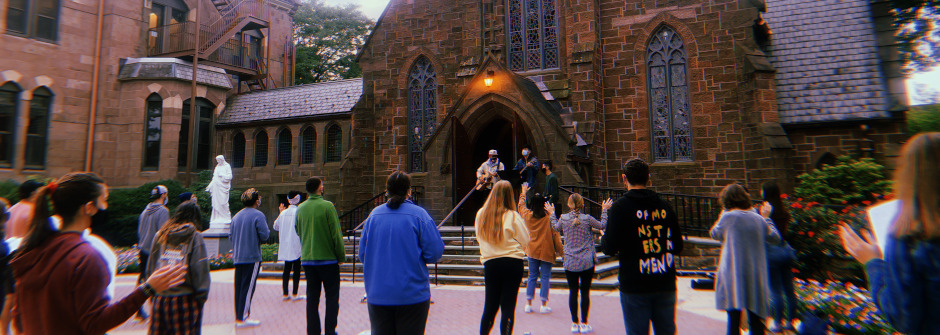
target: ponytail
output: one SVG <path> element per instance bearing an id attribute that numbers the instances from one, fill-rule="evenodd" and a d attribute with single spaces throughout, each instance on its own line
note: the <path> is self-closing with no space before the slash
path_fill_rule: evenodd
<path id="1" fill-rule="evenodd" d="M 50 213 L 49 208 L 49 201 L 54 210 L 62 219 L 62 228 L 69 226 L 82 206 L 89 202 L 96 200 L 103 192 L 104 181 L 94 173 L 71 173 L 39 189 L 33 197 L 33 215 L 22 248 L 24 252 L 38 247 L 58 232 L 49 222 Z"/>
<path id="2" fill-rule="evenodd" d="M 581 195 L 576 193 L 572 193 L 569 197 L 568 201 L 569 205 L 572 209 L 571 213 L 573 217 L 572 225 L 577 225 L 580 223 L 579 218 L 580 214 L 583 209 L 584 205 L 583 199 Z"/>
<path id="3" fill-rule="evenodd" d="M 398 209 L 404 201 L 407 200 L 408 192 L 411 188 L 410 177 L 407 173 L 400 171 L 395 171 L 388 177 L 386 187 L 386 194 L 388 198 L 387 206 L 391 209 Z"/>

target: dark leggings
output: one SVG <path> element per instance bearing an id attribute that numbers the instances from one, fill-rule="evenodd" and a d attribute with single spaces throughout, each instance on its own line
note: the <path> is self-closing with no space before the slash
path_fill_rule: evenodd
<path id="1" fill-rule="evenodd" d="M 727 310 L 728 318 L 728 322 L 727 335 L 740 335 L 740 328 L 742 313 L 740 310 Z M 747 311 L 749 326 L 749 334 L 754 335 L 765 335 L 763 319 L 753 312 Z"/>
<path id="2" fill-rule="evenodd" d="M 301 263 L 299 259 L 293 261 L 285 261 L 282 278 L 283 280 L 283 295 L 288 297 L 288 290 L 289 282 L 291 275 L 291 271 L 293 271 L 293 279 L 294 283 L 293 288 L 293 295 L 295 296 L 298 294 L 300 277 L 301 273 Z"/>
<path id="3" fill-rule="evenodd" d="M 484 263 L 485 298 L 483 315 L 481 320 L 480 335 L 488 335 L 493 326 L 497 312 L 501 311 L 500 335 L 508 335 L 512 333 L 515 307 L 523 273 L 523 259 L 503 257 L 489 260 Z"/>
<path id="4" fill-rule="evenodd" d="M 569 290 L 569 306 L 571 317 L 573 323 L 578 323 L 578 295 L 580 290 L 581 300 L 581 322 L 588 323 L 588 314 L 590 306 L 590 289 L 595 269 L 592 267 L 580 272 L 565 271 L 567 281 Z"/>

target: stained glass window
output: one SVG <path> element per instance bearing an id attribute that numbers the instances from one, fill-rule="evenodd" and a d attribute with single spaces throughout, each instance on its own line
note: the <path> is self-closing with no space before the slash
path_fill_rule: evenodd
<path id="1" fill-rule="evenodd" d="M 538 69 L 559 68 L 559 46 L 557 30 L 557 13 L 555 0 L 507 0 L 508 52 L 508 67 L 514 71 L 525 71 Z"/>
<path id="2" fill-rule="evenodd" d="M 292 135 L 290 129 L 284 128 L 279 132 L 278 136 L 277 159 L 277 165 L 288 165 L 291 163 L 292 143 Z"/>
<path id="3" fill-rule="evenodd" d="M 687 56 L 682 39 L 671 27 L 663 26 L 652 37 L 649 43 L 647 53 L 647 64 L 649 89 L 648 93 L 649 97 L 653 155 L 654 162 L 681 162 L 693 160 L 693 145 L 687 70 Z"/>
<path id="4" fill-rule="evenodd" d="M 342 131 L 339 125 L 335 124 L 331 124 L 327 129 L 327 136 L 326 140 L 327 144 L 326 153 L 326 162 L 339 162 L 341 159 Z"/>
<path id="5" fill-rule="evenodd" d="M 409 158 L 409 172 L 426 172 L 427 166 L 423 150 L 424 145 L 436 127 L 437 88 L 436 75 L 433 66 L 426 57 L 421 57 L 415 63 L 410 72 L 408 86 L 409 112 L 408 118 Z"/>

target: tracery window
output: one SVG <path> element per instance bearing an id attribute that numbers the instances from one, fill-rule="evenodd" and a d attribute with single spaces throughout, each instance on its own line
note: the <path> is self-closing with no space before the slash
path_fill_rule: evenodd
<path id="1" fill-rule="evenodd" d="M 508 49 L 508 66 L 513 71 L 525 71 L 538 69 L 559 68 L 559 46 L 557 28 L 557 8 L 555 0 L 507 0 Z"/>
<path id="2" fill-rule="evenodd" d="M 408 130 L 409 136 L 409 172 L 426 172 L 427 166 L 423 150 L 424 145 L 436 127 L 437 88 L 436 75 L 433 66 L 426 57 L 420 57 L 415 63 L 410 71 L 408 85 L 409 112 L 408 117 L 409 126 Z"/>
<path id="3" fill-rule="evenodd" d="M 649 97 L 653 155 L 653 162 L 684 162 L 693 160 L 693 144 L 691 123 L 687 63 L 687 56 L 682 38 L 671 28 L 663 25 L 652 37 L 647 48 L 647 76 L 649 88 L 648 93 Z"/>

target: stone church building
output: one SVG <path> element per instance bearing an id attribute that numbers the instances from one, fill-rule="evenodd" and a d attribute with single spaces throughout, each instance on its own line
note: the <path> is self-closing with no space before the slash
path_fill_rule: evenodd
<path id="1" fill-rule="evenodd" d="M 434 219 L 441 220 L 475 184 L 475 170 L 495 148 L 508 169 L 517 162 L 522 146 L 529 145 L 540 160 L 553 160 L 561 184 L 621 188 L 620 169 L 624 161 L 637 156 L 651 163 L 651 187 L 660 192 L 713 196 L 727 183 L 740 182 L 755 190 L 762 181 L 775 180 L 789 190 L 797 175 L 843 154 L 867 155 L 889 164 L 903 142 L 906 101 L 889 2 L 885 0 L 391 0 L 359 54 L 364 78 L 294 86 L 290 13 L 299 5 L 296 0 L 245 0 L 254 8 L 227 0 L 182 0 L 89 1 L 0 0 L 0 50 L 0 178 L 22 179 L 31 174 L 55 176 L 74 170 L 93 169 L 118 187 L 171 178 L 187 181 L 197 171 L 212 168 L 211 157 L 222 153 L 233 164 L 236 187 L 256 187 L 271 195 L 301 189 L 308 176 L 324 177 L 327 195 L 342 213 L 380 194 L 390 171 L 409 171 Z M 196 95 L 197 121 L 189 117 L 196 17 L 207 27 L 200 40 Z M 261 206 L 276 216 L 275 196 Z"/>

